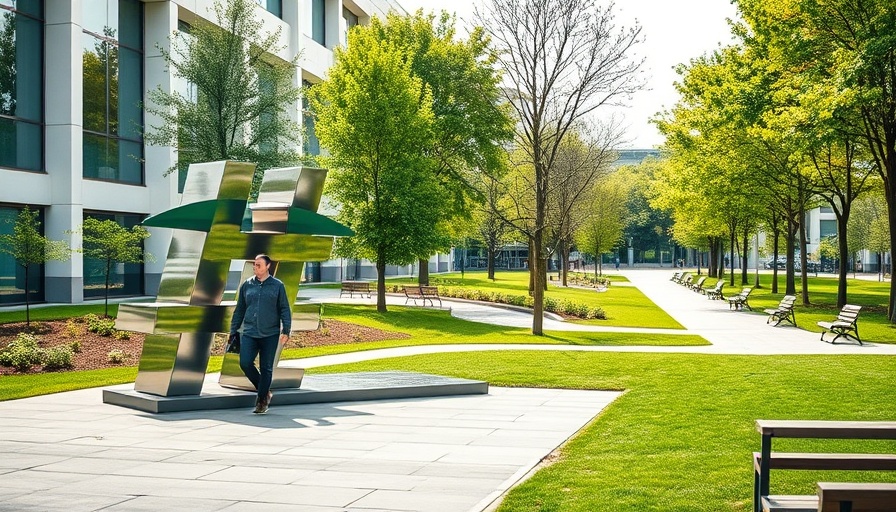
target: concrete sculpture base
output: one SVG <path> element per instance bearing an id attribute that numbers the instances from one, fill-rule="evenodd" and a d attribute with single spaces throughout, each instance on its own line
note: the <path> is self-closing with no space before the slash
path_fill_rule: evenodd
<path id="1" fill-rule="evenodd" d="M 294 388 L 276 390 L 271 407 L 300 404 L 429 397 L 488 393 L 488 382 L 408 372 L 390 371 L 311 375 L 304 376 L 301 389 Z M 216 382 L 217 376 L 210 374 L 200 395 L 174 396 L 158 396 L 135 391 L 132 385 L 123 385 L 103 389 L 103 402 L 152 413 L 157 413 L 238 408 L 253 408 L 255 401 L 256 393 L 223 387 Z"/>

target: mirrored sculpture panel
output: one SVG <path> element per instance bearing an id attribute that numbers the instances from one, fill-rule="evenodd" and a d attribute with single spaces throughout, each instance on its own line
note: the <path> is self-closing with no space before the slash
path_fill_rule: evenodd
<path id="1" fill-rule="evenodd" d="M 320 261 L 329 258 L 335 236 L 352 236 L 351 229 L 317 213 L 327 170 L 306 167 L 271 169 L 264 174 L 257 202 L 248 203 L 255 164 L 240 162 L 222 161 L 190 165 L 181 205 L 144 220 L 145 226 L 174 228 L 156 302 L 120 304 L 115 328 L 147 333 L 134 390 L 162 396 L 197 395 L 201 392 L 215 333 L 228 333 L 235 302 L 223 298 L 236 295 L 225 290 L 232 260 L 244 261 L 240 285 L 252 275 L 251 262 L 257 254 L 266 253 L 273 259 L 272 273 L 284 283 L 288 296 L 296 299 L 305 261 Z M 292 305 L 292 331 L 317 329 L 320 318 L 320 305 L 299 302 Z M 254 390 L 239 368 L 238 354 L 225 354 L 219 383 L 224 386 Z M 278 349 L 272 388 L 299 387 L 304 370 L 277 367 L 280 355 Z"/>

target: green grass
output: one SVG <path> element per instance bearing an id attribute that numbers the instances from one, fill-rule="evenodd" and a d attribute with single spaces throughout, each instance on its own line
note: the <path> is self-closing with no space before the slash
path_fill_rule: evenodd
<path id="1" fill-rule="evenodd" d="M 592 288 L 562 287 L 556 282 L 551 282 L 546 293 L 548 297 L 599 306 L 606 312 L 607 320 L 576 321 L 585 324 L 624 327 L 684 329 L 681 325 L 651 301 L 638 288 L 627 286 L 610 286 L 606 292 L 599 292 Z M 524 295 L 528 293 L 528 273 L 504 271 L 495 273 L 495 281 L 488 280 L 484 272 L 466 272 L 462 280 L 460 273 L 441 274 L 430 278 L 432 284 L 444 284 L 448 286 L 471 288 L 508 294 Z M 388 281 L 392 283 L 416 283 L 416 278 L 403 278 Z M 623 276 L 607 275 L 614 282 L 628 282 Z"/>
<path id="2" fill-rule="evenodd" d="M 105 308 L 103 304 L 93 304 L 85 305 L 62 305 L 44 306 L 36 307 L 32 306 L 30 310 L 30 321 L 44 321 L 64 319 L 82 316 L 90 314 L 104 315 Z M 26 320 L 26 312 L 23 308 L 22 310 L 12 310 L 0 311 L 0 324 L 8 323 L 23 322 Z M 118 304 L 109 303 L 109 313 L 111 317 L 117 316 Z"/>
<path id="3" fill-rule="evenodd" d="M 388 359 L 317 369 L 313 372 L 343 371 L 406 370 L 485 380 L 492 385 L 584 389 L 617 390 L 626 392 L 563 448 L 559 461 L 540 471 L 510 493 L 501 506 L 500 511 L 589 511 L 599 510 L 648 511 L 686 510 L 691 511 L 751 511 L 752 475 L 751 452 L 759 450 L 760 438 L 755 429 L 755 419 L 893 420 L 896 415 L 896 390 L 892 385 L 896 356 L 731 356 L 667 354 L 555 352 L 549 353 L 507 352 L 440 354 Z M 896 481 L 896 472 L 817 472 L 780 470 L 772 476 L 774 494 L 814 494 L 816 481 Z M 896 452 L 896 442 L 778 440 L 774 449 L 784 451 Z"/>

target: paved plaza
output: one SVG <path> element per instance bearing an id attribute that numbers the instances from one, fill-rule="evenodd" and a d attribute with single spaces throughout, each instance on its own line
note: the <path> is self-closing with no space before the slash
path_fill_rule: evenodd
<path id="1" fill-rule="evenodd" d="M 174 413 L 154 415 L 102 403 L 101 389 L 89 389 L 0 403 L 0 511 L 90 511 L 193 510 L 200 511 L 281 510 L 317 512 L 354 511 L 477 511 L 490 509 L 507 489 L 527 476 L 541 460 L 588 423 L 619 395 L 613 392 L 490 387 L 488 395 L 278 406 L 262 417 L 241 409 Z M 833 345 L 819 341 L 817 333 L 765 325 L 765 315 L 731 311 L 724 302 L 710 300 L 668 280 L 671 270 L 638 270 L 624 272 L 632 282 L 687 329 L 667 332 L 701 335 L 713 344 L 699 347 L 575 347 L 551 345 L 462 345 L 396 348 L 284 362 L 304 367 L 431 352 L 483 350 L 592 350 L 735 354 L 896 354 L 896 345 L 840 343 Z M 531 327 L 531 315 L 513 310 L 446 300 L 444 307 L 460 318 L 512 326 Z M 582 326 L 546 319 L 545 330 L 573 330 L 661 332 L 668 331 Z M 338 301 L 338 290 L 317 290 L 309 293 L 318 301 Z M 342 302 L 374 302 L 368 299 L 346 299 Z"/>

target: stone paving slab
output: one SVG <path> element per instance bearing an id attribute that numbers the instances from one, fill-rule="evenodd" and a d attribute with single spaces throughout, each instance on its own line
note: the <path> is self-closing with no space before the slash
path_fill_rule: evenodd
<path id="1" fill-rule="evenodd" d="M 15 428 L 15 435 L 0 441 L 0 511 L 188 510 L 301 510 L 305 512 L 365 511 L 454 511 L 483 510 L 620 395 L 616 392 L 503 388 L 491 387 L 489 394 L 322 404 L 273 406 L 267 415 L 254 415 L 248 409 L 184 412 L 155 415 L 102 403 L 99 389 L 82 390 L 0 403 L 0 429 Z"/>

